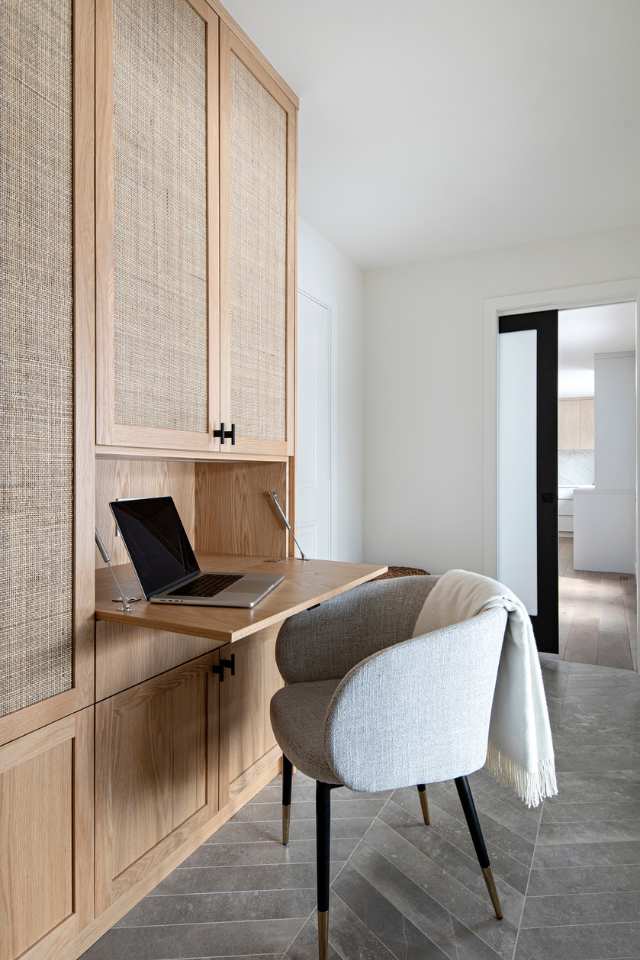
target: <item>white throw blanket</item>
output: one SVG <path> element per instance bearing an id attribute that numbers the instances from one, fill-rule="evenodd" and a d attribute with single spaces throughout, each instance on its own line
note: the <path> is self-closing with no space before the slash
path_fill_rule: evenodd
<path id="1" fill-rule="evenodd" d="M 537 806 L 543 799 L 557 794 L 553 745 L 539 659 L 530 618 L 522 602 L 504 585 L 489 578 L 462 570 L 452 570 L 442 576 L 427 598 L 415 625 L 414 636 L 419 636 L 429 632 L 470 618 L 486 610 L 499 607 L 508 611 L 508 620 L 498 671 L 489 732 L 487 768 L 500 782 L 513 787 L 518 796 L 529 806 Z"/>

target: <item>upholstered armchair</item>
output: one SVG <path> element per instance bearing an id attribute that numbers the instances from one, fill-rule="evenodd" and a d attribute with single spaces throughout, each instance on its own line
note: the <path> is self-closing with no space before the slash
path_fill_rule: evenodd
<path id="1" fill-rule="evenodd" d="M 275 736 L 283 751 L 283 844 L 288 843 L 293 766 L 316 781 L 317 900 L 320 959 L 328 957 L 330 850 L 330 795 L 333 788 L 343 785 L 355 791 L 374 792 L 416 785 L 419 792 L 424 822 L 430 824 L 425 784 L 454 779 L 497 920 L 503 915 L 467 776 L 485 764 L 492 702 L 506 622 L 506 612 L 499 608 L 422 636 L 412 637 L 417 618 L 438 577 L 420 576 L 373 582 L 289 619 L 280 632 L 276 649 L 277 663 L 286 684 L 271 700 L 271 718 Z"/>

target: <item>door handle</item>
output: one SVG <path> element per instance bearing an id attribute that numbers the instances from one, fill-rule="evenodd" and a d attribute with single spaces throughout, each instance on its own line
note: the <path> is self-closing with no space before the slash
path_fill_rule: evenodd
<path id="1" fill-rule="evenodd" d="M 235 654 L 232 654 L 229 659 L 220 658 L 219 663 L 212 666 L 212 672 L 219 677 L 220 682 L 224 682 L 224 673 L 225 669 L 229 669 L 231 676 L 235 676 Z"/>
<path id="2" fill-rule="evenodd" d="M 235 423 L 232 423 L 230 431 L 226 430 L 224 422 L 221 422 L 220 429 L 214 429 L 212 433 L 214 438 L 219 438 L 221 444 L 225 444 L 225 439 L 230 439 L 233 446 L 236 442 L 236 434 Z"/>

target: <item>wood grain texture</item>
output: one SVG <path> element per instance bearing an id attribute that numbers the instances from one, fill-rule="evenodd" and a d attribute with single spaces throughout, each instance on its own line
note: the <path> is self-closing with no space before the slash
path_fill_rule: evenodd
<path id="1" fill-rule="evenodd" d="M 225 453 L 213 451 L 186 451 L 155 448 L 96 445 L 95 452 L 98 459 L 105 458 L 146 459 L 187 460 L 195 462 L 219 462 L 232 461 L 279 462 L 286 463 L 288 459 L 287 455 L 247 454 L 236 452 L 234 447 L 225 447 Z"/>
<path id="2" fill-rule="evenodd" d="M 222 644 L 205 637 L 191 637 L 181 634 L 101 621 L 96 626 L 96 701 L 102 700 L 157 675 L 205 654 Z"/>
<path id="3" fill-rule="evenodd" d="M 0 960 L 45 960 L 72 941 L 93 917 L 93 708 L 90 707 L 0 748 L 0 845 L 3 852 L 0 858 L 0 903 L 3 915 L 0 942 Z"/>
<path id="4" fill-rule="evenodd" d="M 219 713 L 218 682 L 211 669 L 218 659 L 213 653 L 141 684 L 100 703 L 96 706 L 96 909 L 101 912 L 119 898 L 142 877 L 149 867 L 162 861 L 202 823 L 211 819 L 218 810 L 218 733 Z"/>
<path id="5" fill-rule="evenodd" d="M 285 463 L 264 463 L 258 462 L 214 464 L 195 464 L 195 550 L 200 553 L 285 558 L 287 550 L 287 534 L 267 495 L 267 491 L 273 489 L 277 491 L 282 503 L 286 504 L 287 484 L 287 468 Z"/>
<path id="6" fill-rule="evenodd" d="M 95 522 L 111 555 L 114 564 L 128 563 L 128 556 L 121 537 L 115 537 L 115 523 L 108 504 L 115 499 L 125 497 L 172 496 L 188 535 L 193 543 L 195 532 L 195 475 L 194 464 L 180 461 L 106 459 L 96 460 L 96 479 Z M 95 550 L 96 566 L 103 567 L 103 562 Z M 136 595 L 141 593 L 138 585 Z"/>
<path id="7" fill-rule="evenodd" d="M 283 684 L 275 659 L 275 645 L 280 625 L 268 628 L 233 645 L 233 650 L 219 652 L 223 658 L 232 652 L 235 658 L 235 675 L 226 675 L 220 689 L 220 789 L 221 807 L 229 801 L 235 783 L 239 781 L 244 785 L 246 776 L 258 761 L 277 746 L 270 723 L 270 702 L 273 695 Z"/>
<path id="8" fill-rule="evenodd" d="M 142 601 L 135 604 L 132 613 L 127 614 L 120 612 L 112 601 L 115 594 L 109 572 L 104 569 L 96 571 L 96 618 L 102 620 L 196 636 L 202 636 L 227 643 L 238 640 L 283 621 L 294 614 L 339 595 L 386 572 L 387 566 L 314 560 L 306 562 L 294 559 L 272 562 L 254 558 L 199 555 L 199 562 L 202 570 L 269 573 L 283 575 L 286 579 L 254 609 L 203 607 L 146 603 Z M 134 580 L 131 566 L 124 565 L 115 569 L 121 583 L 130 583 Z"/>
<path id="9" fill-rule="evenodd" d="M 253 768 L 253 775 L 242 789 L 232 795 L 230 802 L 208 821 L 199 824 L 185 834 L 179 845 L 165 854 L 164 859 L 148 863 L 146 869 L 119 897 L 113 904 L 103 911 L 81 931 L 74 941 L 57 956 L 55 960 L 77 960 L 88 948 L 176 867 L 209 837 L 218 830 L 243 806 L 276 776 L 280 770 L 281 753 L 276 750 Z"/>
<path id="10" fill-rule="evenodd" d="M 0 745 L 89 705 L 93 698 L 94 580 L 93 534 L 94 462 L 93 446 L 94 438 L 94 191 L 93 169 L 94 149 L 94 0 L 73 0 L 73 42 L 74 58 L 73 81 L 73 241 L 74 399 L 74 515 L 73 575 L 74 579 L 73 618 L 72 688 L 0 718 Z"/>

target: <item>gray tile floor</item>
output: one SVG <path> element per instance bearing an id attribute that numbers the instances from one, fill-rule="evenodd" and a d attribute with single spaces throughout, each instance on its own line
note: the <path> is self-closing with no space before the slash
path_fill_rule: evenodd
<path id="1" fill-rule="evenodd" d="M 452 783 L 429 788 L 432 827 L 422 825 L 415 789 L 368 797 L 341 790 L 333 794 L 333 897 L 331 909 L 331 960 L 513 960 L 629 960 L 640 957 L 640 677 L 629 671 L 569 663 L 548 656 L 542 665 L 556 744 L 560 796 L 531 812 L 482 771 L 471 778 L 504 908 L 505 920 L 499 924 L 493 917 Z M 280 846 L 280 788 L 276 780 L 177 869 L 84 955 L 85 960 L 175 960 L 179 958 L 267 958 L 310 960 L 317 956 L 313 911 L 315 895 L 313 783 L 296 774 L 290 847 Z"/>

